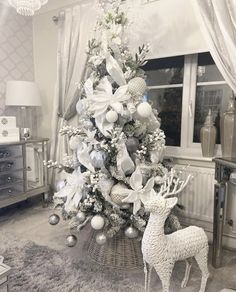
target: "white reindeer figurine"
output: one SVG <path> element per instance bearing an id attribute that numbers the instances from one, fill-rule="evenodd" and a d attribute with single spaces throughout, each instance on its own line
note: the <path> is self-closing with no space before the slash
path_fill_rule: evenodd
<path id="1" fill-rule="evenodd" d="M 150 287 L 151 273 L 153 266 L 162 282 L 163 292 L 169 292 L 170 280 L 173 268 L 176 261 L 182 260 L 186 260 L 186 269 L 184 278 L 181 285 L 182 288 L 186 287 L 188 281 L 192 263 L 190 259 L 194 256 L 202 273 L 201 287 L 199 292 L 204 292 L 206 287 L 207 280 L 209 276 L 207 261 L 208 255 L 208 239 L 203 229 L 195 226 L 191 226 L 187 228 L 179 230 L 171 234 L 167 235 L 164 234 L 164 226 L 166 219 L 170 213 L 171 209 L 177 204 L 178 199 L 176 197 L 168 198 L 167 197 L 174 194 L 169 192 L 170 188 L 164 188 L 162 187 L 159 193 L 154 196 L 144 204 L 147 211 L 150 211 L 150 218 L 144 233 L 142 241 L 142 250 L 144 262 L 145 282 L 145 292 L 148 292 Z M 177 187 L 173 189 L 176 191 Z"/>

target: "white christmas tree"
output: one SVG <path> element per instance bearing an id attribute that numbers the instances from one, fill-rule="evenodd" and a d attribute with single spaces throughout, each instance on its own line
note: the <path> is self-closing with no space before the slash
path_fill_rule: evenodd
<path id="1" fill-rule="evenodd" d="M 157 111 L 144 99 L 147 89 L 145 78 L 145 73 L 142 69 L 148 52 L 148 46 L 144 45 L 138 48 L 138 52 L 133 56 L 125 40 L 125 29 L 128 24 L 128 20 L 120 7 L 120 1 L 107 1 L 101 4 L 104 13 L 98 22 L 96 30 L 98 38 L 90 40 L 88 46 L 88 77 L 83 86 L 83 94 L 76 107 L 79 118 L 79 123 L 77 127 L 67 126 L 61 130 L 61 134 L 69 136 L 69 146 L 73 152 L 73 156 L 67 156 L 63 164 L 49 161 L 48 167 L 58 167 L 68 172 L 64 185 L 54 196 L 55 206 L 62 209 L 63 218 L 70 220 L 70 226 L 72 230 L 80 231 L 89 221 L 93 229 L 101 231 L 97 237 L 97 243 L 102 244 L 122 230 L 130 238 L 141 238 L 149 217 L 142 204 L 162 189 L 168 188 L 174 195 L 185 187 L 190 177 L 186 179 L 181 179 L 181 173 L 172 168 L 165 166 L 162 162 L 165 145 L 165 135 L 161 129 Z M 58 215 L 52 215 L 49 219 L 50 224 L 56 224 L 60 221 Z M 77 240 L 73 234 L 68 240 L 68 245 L 73 246 Z"/>

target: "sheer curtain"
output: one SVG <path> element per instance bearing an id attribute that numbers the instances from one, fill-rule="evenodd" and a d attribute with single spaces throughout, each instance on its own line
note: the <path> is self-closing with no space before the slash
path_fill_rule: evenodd
<path id="1" fill-rule="evenodd" d="M 61 136 L 59 132 L 62 127 L 69 124 L 76 125 L 76 104 L 80 97 L 81 91 L 80 93 L 79 84 L 83 81 L 86 70 L 87 54 L 87 48 L 88 40 L 91 38 L 95 24 L 96 18 L 95 16 L 96 12 L 94 8 L 93 1 L 89 3 L 68 8 L 61 12 L 59 16 L 58 29 L 58 40 L 57 63 L 57 76 L 52 117 L 52 141 L 50 155 L 50 159 L 61 162 L 64 154 L 70 154 L 67 138 L 65 136 Z"/>
<path id="2" fill-rule="evenodd" d="M 236 0 L 195 0 L 193 2 L 197 16 L 198 14 L 199 24 L 201 27 L 205 37 L 208 43 L 210 52 L 214 60 L 222 75 L 231 88 L 236 92 Z"/>

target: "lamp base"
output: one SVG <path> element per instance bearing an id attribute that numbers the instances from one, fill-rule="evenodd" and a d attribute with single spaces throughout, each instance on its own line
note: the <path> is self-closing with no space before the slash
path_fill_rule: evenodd
<path id="1" fill-rule="evenodd" d="M 31 132 L 30 128 L 21 128 L 20 131 L 20 138 L 24 140 L 26 140 L 30 139 L 32 135 Z"/>

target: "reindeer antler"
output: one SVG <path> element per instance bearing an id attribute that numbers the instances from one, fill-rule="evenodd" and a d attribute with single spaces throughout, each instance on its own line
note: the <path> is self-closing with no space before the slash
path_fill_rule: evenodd
<path id="1" fill-rule="evenodd" d="M 170 172 L 166 175 L 165 176 L 163 183 L 160 188 L 159 192 L 156 194 L 159 196 L 163 196 L 164 198 L 171 197 L 171 196 L 179 194 L 186 186 L 192 177 L 191 173 L 190 175 L 189 173 L 187 177 L 185 180 L 181 180 L 180 177 L 177 177 L 177 173 L 175 169 L 172 168 Z M 171 191 L 171 187 L 173 187 L 172 189 Z"/>

